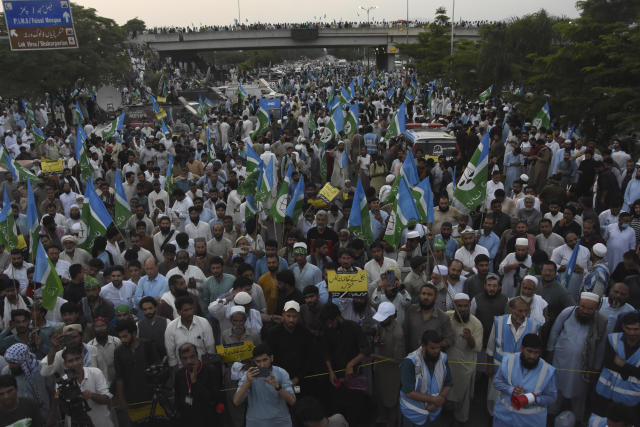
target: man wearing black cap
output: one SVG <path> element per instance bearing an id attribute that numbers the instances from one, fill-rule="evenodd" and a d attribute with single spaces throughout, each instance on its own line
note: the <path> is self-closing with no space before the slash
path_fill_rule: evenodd
<path id="1" fill-rule="evenodd" d="M 494 408 L 494 427 L 521 425 L 546 425 L 547 408 L 557 400 L 556 369 L 540 358 L 543 347 L 542 341 L 537 334 L 526 334 L 522 341 L 521 352 L 506 355 L 503 359 L 493 384 L 500 394 Z"/>

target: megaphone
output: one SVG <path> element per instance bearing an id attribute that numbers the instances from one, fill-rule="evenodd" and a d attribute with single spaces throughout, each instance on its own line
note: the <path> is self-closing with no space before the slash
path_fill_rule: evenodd
<path id="1" fill-rule="evenodd" d="M 520 410 L 521 408 L 536 402 L 536 395 L 533 393 L 525 393 L 527 394 L 515 395 L 511 395 L 511 404 L 516 410 Z"/>

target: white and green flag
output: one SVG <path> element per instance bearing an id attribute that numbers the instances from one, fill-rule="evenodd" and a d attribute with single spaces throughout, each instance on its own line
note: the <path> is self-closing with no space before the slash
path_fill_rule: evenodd
<path id="1" fill-rule="evenodd" d="M 385 136 L 384 135 L 385 140 L 389 140 L 391 138 L 396 137 L 406 132 L 406 106 L 404 102 L 400 106 L 398 110 L 395 114 L 393 118 L 387 129 Z"/>
<path id="2" fill-rule="evenodd" d="M 271 193 L 274 186 L 274 168 L 273 166 L 274 158 L 272 157 L 269 162 L 262 169 L 260 177 L 258 178 L 257 191 L 255 194 L 255 200 L 259 202 L 266 203 L 269 199 L 271 197 Z"/>
<path id="3" fill-rule="evenodd" d="M 250 135 L 252 140 L 254 140 L 259 136 L 265 133 L 269 129 L 270 121 L 268 102 L 268 100 L 264 98 L 260 100 L 259 107 L 256 114 L 258 121 L 258 125 L 256 129 Z"/>
<path id="4" fill-rule="evenodd" d="M 275 222 L 284 223 L 286 214 L 286 210 L 288 203 L 288 195 L 291 178 L 293 169 L 293 165 L 291 162 L 288 167 L 287 172 L 281 185 L 275 200 L 270 209 L 270 212 Z"/>
<path id="5" fill-rule="evenodd" d="M 343 128 L 343 132 L 345 136 L 349 136 L 358 132 L 359 120 L 359 107 L 358 103 L 347 104 L 348 109 L 346 112 L 346 116 L 344 120 Z"/>
<path id="6" fill-rule="evenodd" d="M 35 269 L 33 278 L 34 282 L 42 284 L 42 306 L 49 311 L 55 308 L 58 296 L 62 295 L 63 291 L 63 288 L 61 280 L 53 264 L 48 257 L 41 242 L 38 242 L 37 252 L 35 262 Z"/>
<path id="7" fill-rule="evenodd" d="M 9 156 L 2 146 L 0 146 L 0 161 L 12 175 L 15 182 L 27 182 L 27 179 L 36 184 L 41 182 L 42 180 L 38 177 L 32 173 L 26 170 L 16 161 Z"/>
<path id="8" fill-rule="evenodd" d="M 123 230 L 129 219 L 132 215 L 130 205 L 123 187 L 119 169 L 116 168 L 115 177 L 114 217 L 115 223 L 119 229 Z"/>
<path id="9" fill-rule="evenodd" d="M 82 211 L 81 218 L 88 228 L 86 240 L 78 246 L 89 251 L 93 246 L 94 241 L 97 236 L 104 236 L 108 228 L 113 221 L 104 204 L 96 192 L 92 180 L 89 180 L 86 186 Z"/>
<path id="10" fill-rule="evenodd" d="M 125 118 L 125 113 L 123 112 L 111 122 L 107 126 L 101 130 L 101 136 L 103 141 L 107 141 L 111 138 L 116 135 L 117 132 L 122 132 L 123 127 Z"/>
<path id="11" fill-rule="evenodd" d="M 77 129 L 76 138 L 75 151 L 76 155 L 76 159 L 80 168 L 81 177 L 85 181 L 89 181 L 92 177 L 94 172 L 93 168 L 90 164 L 88 158 L 85 142 L 87 138 L 82 126 L 78 125 Z"/>
<path id="12" fill-rule="evenodd" d="M 300 216 L 302 214 L 302 210 L 305 203 L 305 189 L 304 180 L 302 175 L 300 175 L 298 183 L 293 194 L 293 196 L 288 205 L 285 212 L 285 216 L 291 218 L 294 224 L 297 224 Z"/>
<path id="13" fill-rule="evenodd" d="M 483 102 L 484 102 L 490 98 L 493 90 L 494 85 L 491 85 L 491 86 L 479 94 L 479 100 Z"/>
<path id="14" fill-rule="evenodd" d="M 360 177 L 358 177 L 358 180 L 350 214 L 348 221 L 348 229 L 358 238 L 364 241 L 368 247 L 374 240 L 371 226 L 369 206 L 362 184 Z"/>
<path id="15" fill-rule="evenodd" d="M 549 129 L 551 124 L 550 115 L 550 110 L 548 100 L 545 104 L 534 118 L 531 124 L 538 129 L 542 128 Z"/>
<path id="16" fill-rule="evenodd" d="M 400 244 L 403 230 L 406 229 L 411 221 L 420 221 L 420 215 L 416 206 L 415 201 L 407 183 L 404 179 L 401 178 L 393 209 L 389 218 L 383 239 L 394 248 L 398 248 Z"/>
<path id="17" fill-rule="evenodd" d="M 18 238 L 16 234 L 15 219 L 12 212 L 11 203 L 9 198 L 8 191 L 5 190 L 2 210 L 0 212 L 0 242 L 9 252 L 17 247 L 18 243 Z"/>
<path id="18" fill-rule="evenodd" d="M 465 213 L 473 211 L 484 202 L 486 195 L 486 189 L 488 178 L 488 158 L 490 141 L 489 132 L 486 132 L 481 142 L 475 151 L 460 179 L 456 184 L 453 196 L 453 202 L 455 207 Z"/>

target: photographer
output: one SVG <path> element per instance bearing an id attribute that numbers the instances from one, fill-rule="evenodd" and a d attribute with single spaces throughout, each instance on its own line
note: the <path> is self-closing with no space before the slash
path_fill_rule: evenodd
<path id="1" fill-rule="evenodd" d="M 136 323 L 130 319 L 117 322 L 115 329 L 122 344 L 114 351 L 114 363 L 116 378 L 116 393 L 118 406 L 125 413 L 131 403 L 151 400 L 153 393 L 145 372 L 148 367 L 159 362 L 160 358 L 156 347 L 152 341 L 137 337 L 137 330 Z M 129 418 L 124 414 L 119 412 L 119 417 Z"/>
<path id="2" fill-rule="evenodd" d="M 110 417 L 109 403 L 112 396 L 105 377 L 101 370 L 97 368 L 83 366 L 83 352 L 79 346 L 66 348 L 62 353 L 66 374 L 57 383 L 57 401 L 64 400 L 63 404 L 72 406 L 65 409 L 67 425 L 76 423 L 76 416 L 80 421 L 86 414 L 94 427 L 113 427 L 113 423 Z M 76 400 L 74 387 L 76 383 L 79 387 L 80 395 L 86 404 L 81 405 Z M 87 422 L 78 421 L 83 425 L 92 425 Z"/>
<path id="3" fill-rule="evenodd" d="M 55 374 L 62 375 L 64 371 L 64 367 L 62 355 L 64 348 L 77 347 L 81 349 L 83 356 L 83 361 L 85 366 L 99 368 L 103 373 L 107 373 L 107 366 L 102 356 L 94 345 L 82 344 L 82 326 L 78 324 L 71 324 L 63 327 L 62 334 L 57 336 L 52 336 L 51 341 L 52 345 L 46 357 L 42 359 L 41 376 L 50 376 Z"/>
<path id="4" fill-rule="evenodd" d="M 248 397 L 248 407 L 246 417 L 246 427 L 252 427 L 265 425 L 286 427 L 292 425 L 288 406 L 294 405 L 296 400 L 289 374 L 283 369 L 273 365 L 273 354 L 266 344 L 261 344 L 254 349 L 253 356 L 253 366 L 249 368 L 239 381 L 238 388 L 233 400 L 234 405 L 238 405 Z"/>
<path id="5" fill-rule="evenodd" d="M 196 346 L 188 342 L 181 345 L 178 350 L 180 361 L 183 367 L 175 372 L 175 401 L 178 420 L 180 424 L 194 427 L 216 425 L 221 425 L 221 415 L 224 409 L 224 394 L 220 391 L 222 387 L 222 382 L 220 371 L 212 368 L 200 360 Z"/>

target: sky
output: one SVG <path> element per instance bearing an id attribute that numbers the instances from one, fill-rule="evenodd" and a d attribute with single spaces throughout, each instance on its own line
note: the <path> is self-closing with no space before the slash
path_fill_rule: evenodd
<path id="1" fill-rule="evenodd" d="M 407 2 L 402 0 L 324 0 L 320 1 L 306 0 L 184 0 L 177 1 L 158 0 L 74 0 L 80 5 L 96 9 L 99 15 L 114 19 L 119 25 L 134 17 L 141 19 L 149 26 L 231 25 L 238 16 L 238 2 L 240 6 L 240 18 L 242 22 L 293 22 L 345 20 L 352 21 L 366 21 L 367 15 L 359 6 L 379 6 L 369 14 L 372 20 L 389 20 L 406 19 Z M 543 8 L 553 15 L 571 17 L 579 16 L 575 4 L 575 0 L 408 0 L 409 20 L 433 20 L 436 8 L 440 6 L 445 6 L 450 17 L 451 2 L 455 1 L 455 20 L 503 20 L 535 12 Z"/>

